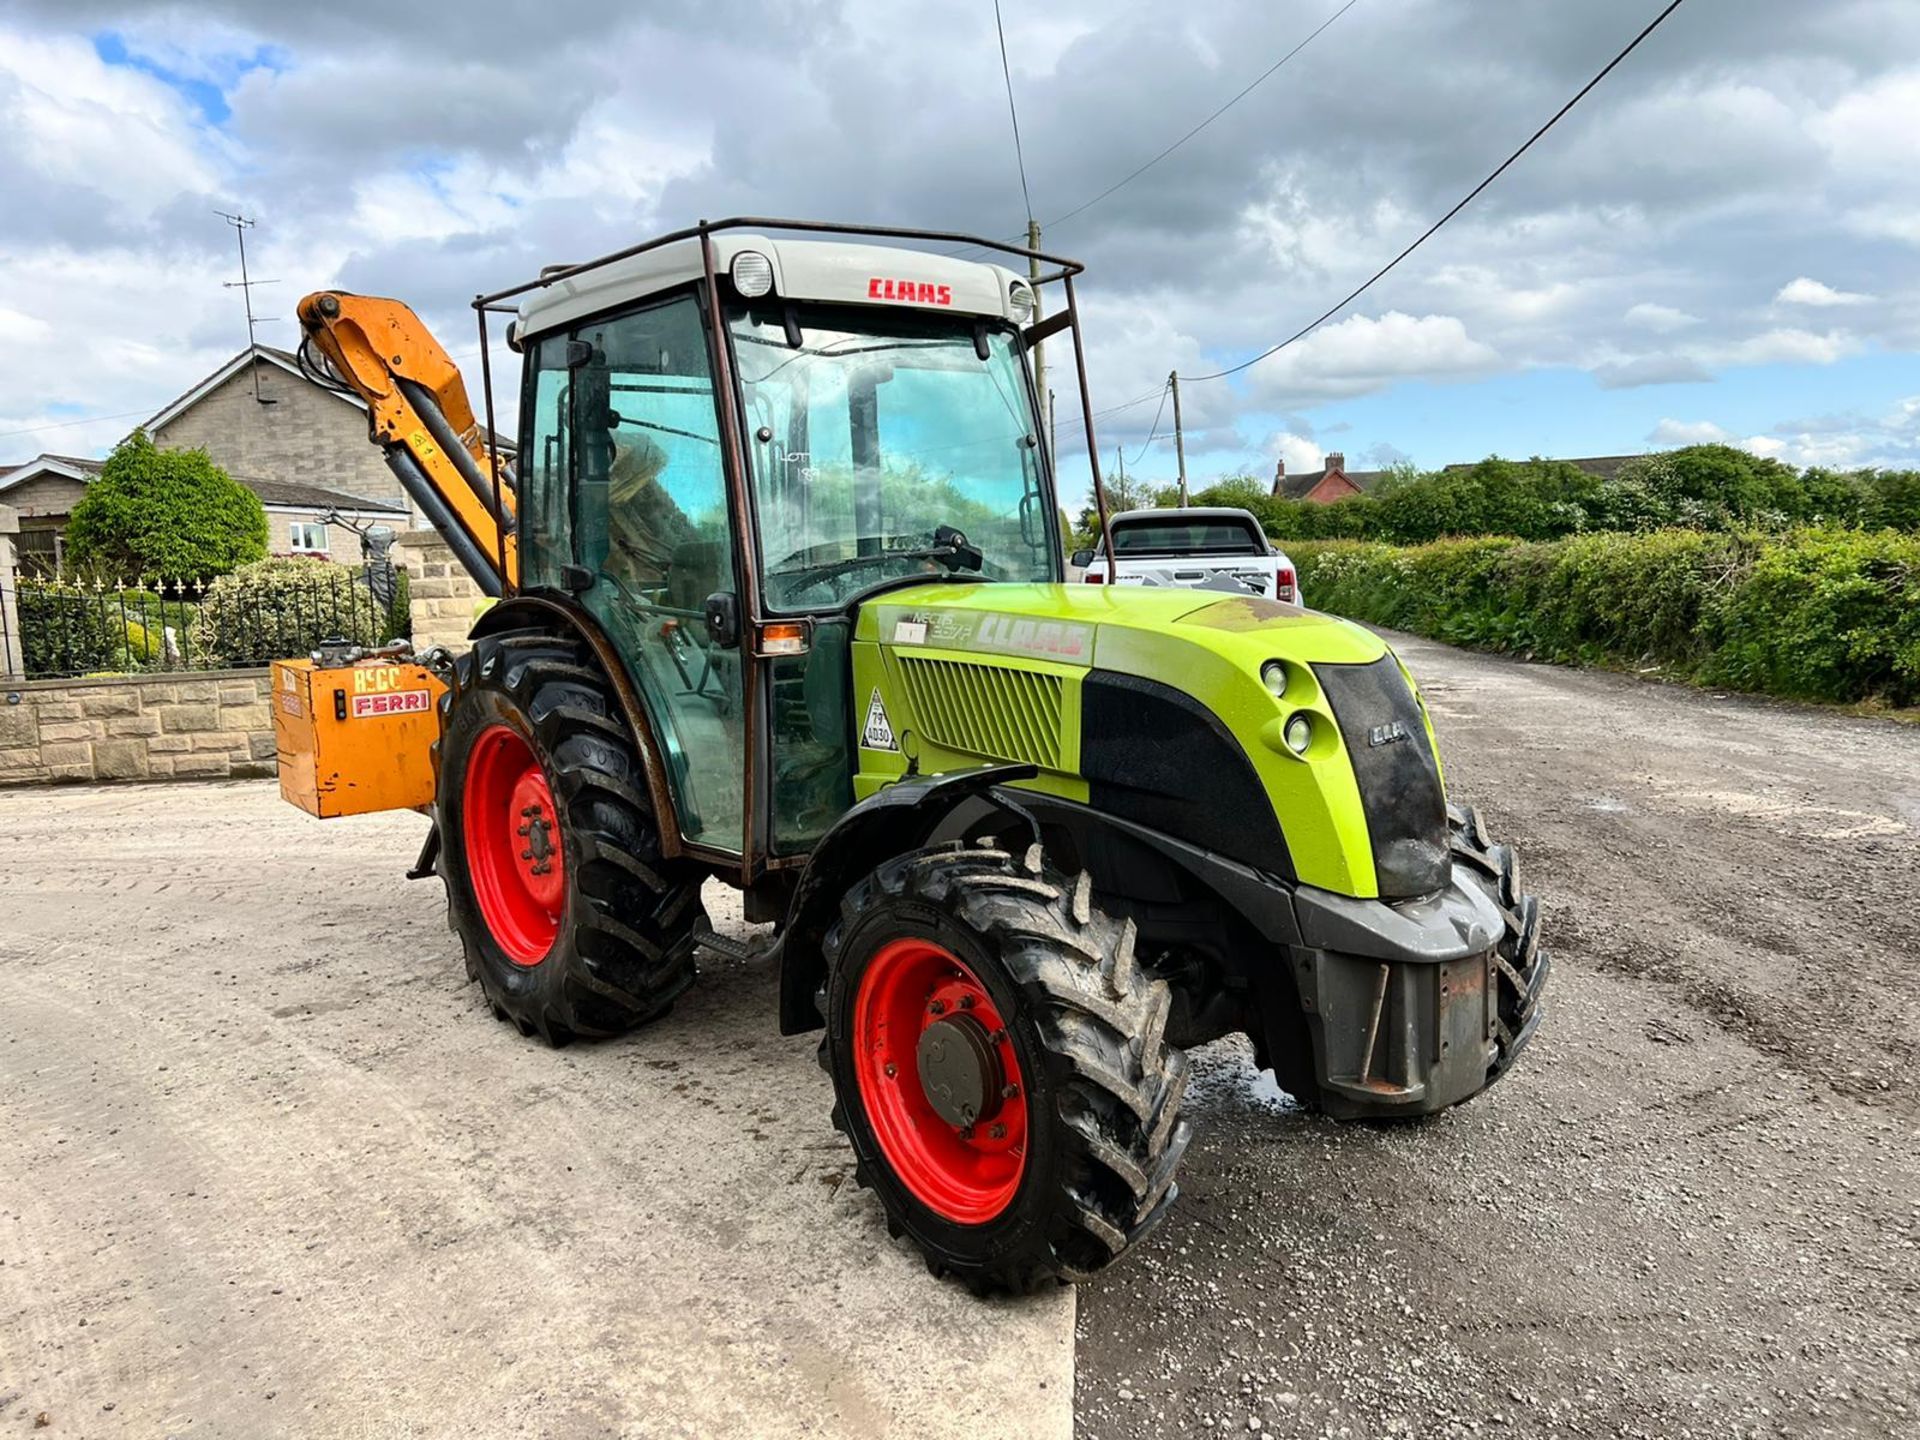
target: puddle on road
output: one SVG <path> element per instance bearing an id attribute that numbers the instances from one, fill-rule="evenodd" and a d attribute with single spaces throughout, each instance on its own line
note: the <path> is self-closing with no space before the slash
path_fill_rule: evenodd
<path id="1" fill-rule="evenodd" d="M 1276 1115 L 1297 1112 L 1303 1107 L 1279 1086 L 1270 1072 L 1255 1069 L 1250 1041 L 1236 1034 L 1188 1052 L 1191 1071 L 1186 1100 L 1189 1113 L 1221 1114 L 1259 1112 Z"/>

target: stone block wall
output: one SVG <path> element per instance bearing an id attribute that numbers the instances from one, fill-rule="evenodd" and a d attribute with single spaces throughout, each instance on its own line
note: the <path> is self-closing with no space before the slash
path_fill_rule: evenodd
<path id="1" fill-rule="evenodd" d="M 0 683 L 0 786 L 57 781 L 106 781 L 190 778 L 270 777 L 276 773 L 269 670 L 261 669 L 205 674 Z"/>
<path id="2" fill-rule="evenodd" d="M 405 551 L 408 572 L 413 645 L 418 653 L 438 644 L 459 652 L 467 649 L 467 635 L 486 598 L 437 531 L 425 529 L 407 532 L 400 537 L 399 548 Z"/>

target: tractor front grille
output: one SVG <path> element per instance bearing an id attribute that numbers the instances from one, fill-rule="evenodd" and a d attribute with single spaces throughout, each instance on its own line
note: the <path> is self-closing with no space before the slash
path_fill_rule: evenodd
<path id="1" fill-rule="evenodd" d="M 908 700 L 923 738 L 941 747 L 996 759 L 1025 762 L 1050 770 L 1063 769 L 1061 729 L 1062 681 L 1058 676 L 997 666 L 895 654 Z"/>

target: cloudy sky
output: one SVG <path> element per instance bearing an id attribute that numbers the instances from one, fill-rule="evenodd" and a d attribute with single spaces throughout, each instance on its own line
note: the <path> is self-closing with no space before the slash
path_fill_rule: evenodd
<path id="1" fill-rule="evenodd" d="M 408 299 L 470 364 L 472 295 L 696 218 L 747 211 L 924 224 L 1012 238 L 1025 223 L 989 0 L 654 0 L 641 4 L 474 0 L 455 6 L 214 0 L 183 7 L 98 0 L 11 0 L 0 19 L 0 464 L 45 451 L 96 454 L 245 343 L 232 236 L 215 210 L 247 212 L 264 342 L 291 345 L 297 296 L 325 284 Z M 1601 455 L 1722 437 L 1803 464 L 1920 464 L 1920 163 L 1920 7 L 1904 0 L 1689 0 L 1674 18 L 1457 222 L 1321 332 L 1233 380 L 1183 387 L 1194 475 L 1310 467 L 1337 448 L 1352 467 L 1526 454 Z M 1655 0 L 1360 0 L 1309 47 L 1166 161 L 1045 233 L 1048 246 L 1089 262 L 1082 292 L 1097 405 L 1152 397 L 1101 421 L 1100 445 L 1143 473 L 1170 474 L 1171 445 L 1148 437 L 1165 373 L 1218 370 L 1292 332 L 1372 272 L 1495 165 L 1653 15 Z M 1199 122 L 1339 8 L 1340 0 L 1008 4 L 1008 34 L 1034 208 L 1043 224 L 1072 212 Z"/>

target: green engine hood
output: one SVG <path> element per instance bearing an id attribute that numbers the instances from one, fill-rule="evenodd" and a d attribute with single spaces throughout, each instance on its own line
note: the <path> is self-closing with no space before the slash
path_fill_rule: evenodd
<path id="1" fill-rule="evenodd" d="M 1343 620 L 1255 597 L 1159 587 L 934 583 L 886 593 L 861 608 L 854 631 L 853 698 L 858 758 L 854 791 L 862 798 L 914 768 L 928 774 L 994 760 L 1033 762 L 1043 773 L 1032 785 L 1079 801 L 1092 799 L 1082 771 L 1082 688 L 1094 671 L 1132 677 L 1178 690 L 1212 713 L 1242 750 L 1277 817 L 1298 880 L 1347 895 L 1378 894 L 1364 811 L 1342 738 L 1312 666 L 1371 664 L 1389 652 L 1377 635 Z M 1315 735 L 1304 758 L 1288 750 L 1281 736 L 1288 718 L 1305 712 Z M 1277 659 L 1287 669 L 1287 694 L 1276 699 L 1261 680 L 1262 666 Z"/>

